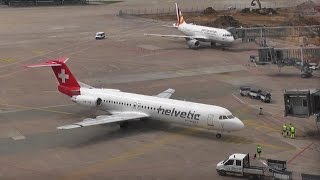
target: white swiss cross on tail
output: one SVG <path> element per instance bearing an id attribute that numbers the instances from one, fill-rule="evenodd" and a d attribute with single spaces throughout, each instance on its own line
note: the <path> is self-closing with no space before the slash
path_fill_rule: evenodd
<path id="1" fill-rule="evenodd" d="M 69 79 L 69 75 L 67 74 L 65 74 L 65 69 L 61 69 L 61 73 L 58 74 L 58 76 L 62 81 L 62 83 L 66 83 L 66 79 L 67 81 Z"/>

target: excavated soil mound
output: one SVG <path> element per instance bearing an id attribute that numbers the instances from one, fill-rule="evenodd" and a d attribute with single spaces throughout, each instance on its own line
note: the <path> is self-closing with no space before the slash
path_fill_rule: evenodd
<path id="1" fill-rule="evenodd" d="M 203 25 L 214 27 L 226 28 L 227 27 L 240 27 L 241 25 L 241 23 L 237 20 L 230 16 L 222 16 L 218 17 L 215 21 L 209 22 Z"/>
<path id="2" fill-rule="evenodd" d="M 203 12 L 203 14 L 208 15 L 212 14 L 215 15 L 219 13 L 211 7 L 207 7 Z"/>
<path id="3" fill-rule="evenodd" d="M 318 18 L 314 17 L 307 17 L 298 15 L 296 16 L 295 16 L 282 24 L 282 25 L 287 26 L 307 26 L 316 25 L 320 25 L 320 22 Z"/>
<path id="4" fill-rule="evenodd" d="M 308 10 L 313 8 L 317 6 L 316 5 L 313 1 L 309 0 L 309 1 L 304 2 L 296 6 L 297 9 L 300 10 Z"/>
<path id="5" fill-rule="evenodd" d="M 241 10 L 241 13 L 248 13 L 255 14 L 270 15 L 274 15 L 279 13 L 275 10 L 277 9 L 269 8 L 262 8 L 261 10 L 257 9 L 245 8 Z"/>

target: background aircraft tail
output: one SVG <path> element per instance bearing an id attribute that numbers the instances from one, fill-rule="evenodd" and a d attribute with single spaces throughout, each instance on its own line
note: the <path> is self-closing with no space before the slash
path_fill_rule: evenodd
<path id="1" fill-rule="evenodd" d="M 176 12 L 177 20 L 176 26 L 178 26 L 184 23 L 185 23 L 184 19 L 181 12 L 180 8 L 179 8 L 177 3 L 175 3 L 176 8 Z"/>
<path id="2" fill-rule="evenodd" d="M 37 67 L 51 67 L 59 83 L 58 90 L 62 93 L 67 95 L 71 97 L 75 95 L 80 95 L 80 86 L 78 82 L 73 75 L 65 63 L 69 58 L 64 57 L 62 58 L 46 60 L 44 63 L 29 65 L 25 66 L 30 68 Z"/>

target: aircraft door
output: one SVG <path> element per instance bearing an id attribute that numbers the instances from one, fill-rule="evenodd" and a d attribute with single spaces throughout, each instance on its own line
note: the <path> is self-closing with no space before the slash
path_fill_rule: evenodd
<path id="1" fill-rule="evenodd" d="M 132 108 L 135 109 L 139 110 L 141 107 L 141 103 L 134 102 Z"/>
<path id="2" fill-rule="evenodd" d="M 210 114 L 209 113 L 207 121 L 207 125 L 210 127 L 214 127 L 214 115 Z"/>
<path id="3" fill-rule="evenodd" d="M 221 116 L 218 118 L 217 116 L 216 119 L 213 120 L 214 125 L 215 129 L 223 131 L 221 130 L 223 130 L 222 123 L 220 121 L 220 119 L 219 119 Z"/>

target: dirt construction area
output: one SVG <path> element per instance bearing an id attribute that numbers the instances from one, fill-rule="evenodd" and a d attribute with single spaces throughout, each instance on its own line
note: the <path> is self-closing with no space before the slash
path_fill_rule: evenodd
<path id="1" fill-rule="evenodd" d="M 157 37 L 146 37 L 143 33 L 153 33 L 176 34 L 176 29 L 163 27 L 160 23 L 140 18 L 124 18 L 116 16 L 118 9 L 130 7 L 134 3 L 130 1 L 106 5 L 51 7 L 0 8 L 0 171 L 0 179 L 47 179 L 135 179 L 139 180 L 162 179 L 240 179 L 232 176 L 220 176 L 216 171 L 216 164 L 234 153 L 249 153 L 252 158 L 258 144 L 262 145 L 262 161 L 269 158 L 287 161 L 287 169 L 293 172 L 293 179 L 301 179 L 301 173 L 320 175 L 320 141 L 317 127 L 313 117 L 307 118 L 284 117 L 283 95 L 284 89 L 300 89 L 319 88 L 320 73 L 315 72 L 310 79 L 302 79 L 298 70 L 292 67 L 285 67 L 281 71 L 275 66 L 255 66 L 248 64 L 249 56 L 257 51 L 224 51 L 218 48 L 203 47 L 198 50 L 188 49 L 184 39 L 169 39 Z M 98 88 L 113 88 L 128 92 L 150 95 L 155 95 L 169 88 L 177 90 L 171 98 L 226 107 L 246 125 L 244 130 L 232 133 L 223 133 L 221 139 L 216 139 L 214 132 L 150 120 L 133 122 L 125 129 L 120 129 L 118 125 L 96 126 L 65 131 L 56 129 L 56 127 L 80 121 L 87 118 L 107 113 L 75 104 L 66 96 L 57 91 L 57 82 L 50 68 L 24 68 L 28 64 L 39 63 L 44 59 L 66 56 L 70 58 L 67 63 L 77 80 Z M 272 100 L 270 104 L 240 96 L 238 88 L 243 85 L 252 85 L 272 92 Z M 292 122 L 296 127 L 296 139 L 284 138 L 281 134 L 282 124 Z M 105 31 L 107 38 L 102 40 L 94 40 L 97 31 Z M 163 1 L 148 1 L 148 7 L 154 2 L 159 6 Z M 251 159 L 254 163 L 262 165 L 259 161 Z M 259 108 L 263 108 L 263 113 L 259 115 Z"/>

